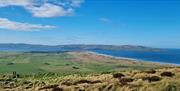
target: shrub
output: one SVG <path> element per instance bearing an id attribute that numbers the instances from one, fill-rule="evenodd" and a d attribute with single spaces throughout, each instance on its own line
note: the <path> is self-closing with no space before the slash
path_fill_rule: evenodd
<path id="1" fill-rule="evenodd" d="M 94 81 L 91 81 L 91 84 L 102 83 L 102 81 L 98 80 Z"/>
<path id="2" fill-rule="evenodd" d="M 33 82 L 30 81 L 24 81 L 23 84 L 29 84 Z"/>
<path id="3" fill-rule="evenodd" d="M 14 63 L 7 63 L 7 65 L 14 65 Z"/>
<path id="4" fill-rule="evenodd" d="M 58 87 L 56 87 L 51 90 L 53 91 L 63 91 L 63 89 Z"/>
<path id="5" fill-rule="evenodd" d="M 20 74 L 17 74 L 16 77 L 19 78 L 20 78 Z"/>
<path id="6" fill-rule="evenodd" d="M 160 81 L 162 79 L 160 77 L 156 76 L 153 76 L 149 77 L 145 77 L 141 79 L 144 80 L 148 80 L 150 82 Z"/>
<path id="7" fill-rule="evenodd" d="M 100 74 L 110 74 L 112 72 L 103 72 Z"/>
<path id="8" fill-rule="evenodd" d="M 177 87 L 174 85 L 169 85 L 163 90 L 166 91 L 177 91 Z"/>
<path id="9" fill-rule="evenodd" d="M 171 72 L 162 72 L 160 75 L 162 76 L 171 77 L 175 75 L 176 74 L 174 74 Z"/>
<path id="10" fill-rule="evenodd" d="M 118 78 L 125 77 L 125 75 L 121 73 L 115 73 L 114 75 L 113 73 L 113 78 Z"/>
<path id="11" fill-rule="evenodd" d="M 64 81 L 60 84 L 63 85 L 69 86 L 73 85 L 72 82 L 68 81 Z"/>
<path id="12" fill-rule="evenodd" d="M 12 74 L 12 78 L 20 78 L 20 74 L 17 74 L 15 70 Z"/>
<path id="13" fill-rule="evenodd" d="M 64 65 L 69 66 L 71 64 L 66 64 Z"/>
<path id="14" fill-rule="evenodd" d="M 119 79 L 119 80 L 122 85 L 125 85 L 129 82 L 133 82 L 135 80 L 131 78 L 121 78 L 123 79 Z"/>
<path id="15" fill-rule="evenodd" d="M 46 65 L 50 65 L 50 63 L 43 63 Z"/>
<path id="16" fill-rule="evenodd" d="M 150 74 L 155 74 L 157 72 L 153 69 L 149 70 L 143 72 Z"/>
<path id="17" fill-rule="evenodd" d="M 81 69 L 78 67 L 74 66 L 71 68 L 76 69 Z"/>
<path id="18" fill-rule="evenodd" d="M 48 89 L 57 88 L 59 86 L 57 85 L 50 85 L 46 86 L 38 89 L 41 90 Z"/>
<path id="19" fill-rule="evenodd" d="M 74 85 L 86 83 L 91 83 L 91 81 L 85 80 L 80 80 L 76 82 L 75 81 Z"/>

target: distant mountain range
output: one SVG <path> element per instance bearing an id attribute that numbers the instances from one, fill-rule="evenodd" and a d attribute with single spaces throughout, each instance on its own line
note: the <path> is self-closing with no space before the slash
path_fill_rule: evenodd
<path id="1" fill-rule="evenodd" d="M 141 46 L 125 45 L 115 46 L 117 45 L 85 45 L 81 44 L 77 45 L 60 45 L 52 46 L 46 45 L 42 45 L 26 44 L 13 44 L 7 43 L 9 44 L 0 44 L 0 51 L 82 51 L 97 50 L 123 50 L 138 51 L 159 51 L 162 49 L 147 47 Z"/>

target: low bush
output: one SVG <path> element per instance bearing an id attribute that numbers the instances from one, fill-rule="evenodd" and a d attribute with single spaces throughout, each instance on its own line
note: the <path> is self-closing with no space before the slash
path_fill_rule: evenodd
<path id="1" fill-rule="evenodd" d="M 154 82 L 162 80 L 161 79 L 161 78 L 157 76 L 153 76 L 149 77 L 145 77 L 141 79 L 145 81 L 146 80 L 148 80 L 150 82 Z"/>
<path id="2" fill-rule="evenodd" d="M 131 78 L 121 78 L 123 79 L 119 79 L 119 81 L 121 84 L 122 85 L 127 85 L 127 83 L 132 82 L 135 80 Z"/>
<path id="3" fill-rule="evenodd" d="M 121 73 L 115 73 L 114 75 L 113 73 L 113 78 L 120 78 L 125 77 L 125 75 Z"/>
<path id="4" fill-rule="evenodd" d="M 171 72 L 162 72 L 160 75 L 164 77 L 166 76 L 167 77 L 171 77 L 175 75 L 176 74 L 174 74 Z"/>

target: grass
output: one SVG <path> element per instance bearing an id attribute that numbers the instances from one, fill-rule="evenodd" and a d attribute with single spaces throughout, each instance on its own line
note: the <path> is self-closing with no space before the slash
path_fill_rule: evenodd
<path id="1" fill-rule="evenodd" d="M 51 73 L 37 74 L 29 76 L 22 76 L 19 78 L 13 78 L 7 77 L 7 75 L 3 78 L 1 74 L 0 81 L 1 88 L 7 90 L 24 91 L 40 91 L 38 90 L 52 91 L 52 89 L 57 89 L 55 88 L 63 89 L 63 91 L 180 91 L 180 68 L 174 67 L 172 68 L 167 68 L 155 69 L 156 73 L 149 73 L 146 71 L 135 70 L 123 71 L 115 72 L 111 72 L 107 74 L 98 73 L 94 74 L 76 74 L 66 75 L 62 76 L 57 73 Z M 143 80 L 144 77 L 153 77 L 151 76 L 156 76 L 160 78 L 160 80 L 155 80 L 150 82 L 147 80 Z M 162 72 L 171 72 L 176 75 L 166 77 L 161 75 Z M 117 73 L 120 73 L 125 75 L 124 77 L 120 78 L 114 78 L 113 75 Z M 130 78 L 134 80 L 131 82 L 123 83 L 119 80 L 126 79 L 124 78 L 128 79 Z M 6 80 L 8 79 L 12 79 L 10 81 Z"/>
<path id="2" fill-rule="evenodd" d="M 134 63 L 133 61 L 116 59 L 103 56 L 96 56 L 95 54 L 85 53 L 72 53 L 74 52 L 66 53 L 25 53 L 5 52 L 1 52 L 0 55 L 0 73 L 10 73 L 14 71 L 24 74 L 29 73 L 47 72 L 62 73 L 72 73 L 77 72 L 81 73 L 88 72 L 92 73 L 93 72 L 102 72 L 119 70 L 130 69 L 145 69 L 149 68 L 160 67 L 160 65 L 153 65 L 153 63 L 142 63 L 138 62 Z M 74 68 L 78 68 L 79 69 L 74 69 Z"/>
<path id="3" fill-rule="evenodd" d="M 55 53 L 34 53 L 12 52 L 0 52 L 0 91 L 7 90 L 23 91 L 26 90 L 30 91 L 45 90 L 50 91 L 53 89 L 62 89 L 65 91 L 124 91 L 180 91 L 180 68 L 170 65 L 165 65 L 154 63 L 150 63 L 137 61 L 126 59 L 119 59 L 96 54 L 87 52 L 77 52 Z M 134 82 L 122 83 L 121 78 L 113 78 L 113 74 L 120 73 L 124 74 L 126 79 L 132 78 Z M 151 76 L 159 76 L 162 80 L 155 82 L 150 82 L 142 80 L 144 77 L 148 77 Z M 165 71 L 169 71 L 176 74 L 172 77 L 161 77 L 161 73 Z M 152 74 L 146 73 L 146 70 L 151 70 L 152 68 L 157 72 Z M 12 72 L 16 72 L 20 77 L 13 77 Z"/>

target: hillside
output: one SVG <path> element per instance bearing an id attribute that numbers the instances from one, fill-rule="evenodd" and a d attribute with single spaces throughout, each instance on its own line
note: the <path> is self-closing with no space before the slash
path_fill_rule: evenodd
<path id="1" fill-rule="evenodd" d="M 56 74 L 43 74 L 28 76 L 22 76 L 18 74 L 14 73 L 13 75 L 0 75 L 0 90 L 3 91 L 180 91 L 180 68 L 175 67 L 171 68 L 165 68 L 149 70 L 141 71 L 143 70 L 135 70 L 123 71 L 104 73 L 90 74 L 86 75 L 80 74 L 71 74 L 73 75 L 64 76 Z"/>
<path id="2" fill-rule="evenodd" d="M 155 83 L 150 83 L 146 81 L 141 81 L 142 77 L 146 77 L 150 76 L 155 75 L 159 76 L 160 73 L 167 70 L 161 70 L 167 68 L 171 72 L 175 73 L 179 72 L 179 68 L 175 68 L 175 66 L 171 65 L 164 65 L 156 63 L 152 63 L 139 61 L 131 59 L 122 59 L 114 57 L 109 56 L 101 55 L 91 52 L 48 52 L 38 52 L 34 53 L 30 52 L 0 52 L 0 90 L 9 90 L 22 91 L 26 90 L 31 91 L 38 91 L 43 90 L 53 91 L 109 91 L 111 90 L 116 91 L 122 90 L 129 91 L 128 89 L 152 89 L 149 91 L 154 91 L 154 85 L 161 86 L 169 86 L 170 83 L 170 90 L 171 88 L 171 82 L 178 90 L 179 83 L 175 79 L 179 80 L 179 74 L 175 74 L 177 75 L 172 78 L 166 79 L 161 77 L 156 79 L 165 79 L 163 80 L 159 80 Z M 121 79 L 117 77 L 122 75 L 115 74 L 119 72 L 129 78 L 133 78 L 133 81 L 126 83 L 117 81 Z M 141 85 L 145 83 L 147 85 Z M 148 85 L 148 88 L 144 87 Z M 160 91 L 162 90 L 157 90 Z"/>
<path id="3" fill-rule="evenodd" d="M 163 49 L 161 49 L 148 47 L 142 46 L 126 45 L 122 45 L 118 46 L 114 45 L 58 45 L 54 46 L 44 45 L 40 45 L 24 44 L 0 44 L 0 51 L 83 51 L 94 50 L 98 49 L 103 50 L 123 50 L 138 51 L 159 51 Z"/>

